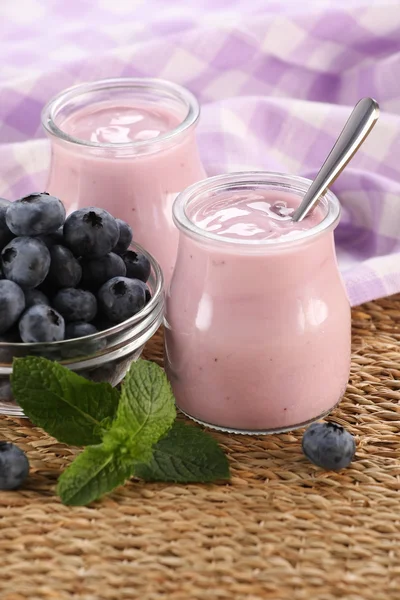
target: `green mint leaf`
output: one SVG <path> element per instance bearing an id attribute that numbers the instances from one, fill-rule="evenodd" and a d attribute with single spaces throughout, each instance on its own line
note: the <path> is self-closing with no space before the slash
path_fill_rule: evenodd
<path id="1" fill-rule="evenodd" d="M 177 421 L 169 431 L 153 448 L 153 456 L 149 463 L 136 465 L 134 472 L 136 476 L 148 481 L 170 481 L 178 483 L 203 482 L 209 482 L 221 479 L 229 479 L 230 475 L 228 459 L 213 437 L 197 427 L 188 425 Z"/>
<path id="2" fill-rule="evenodd" d="M 25 414 L 35 425 L 40 427 L 59 441 L 67 444 L 80 446 L 98 444 L 102 441 L 104 430 L 115 416 L 119 400 L 119 392 L 107 383 L 96 383 L 89 381 L 57 363 L 40 357 L 26 357 L 14 359 L 11 380 L 14 397 L 23 410 Z"/>
<path id="3" fill-rule="evenodd" d="M 121 485 L 133 475 L 134 465 L 130 457 L 119 452 L 110 452 L 104 445 L 88 446 L 61 475 L 58 482 L 57 492 L 64 504 L 78 506 L 85 505 L 97 499 Z"/>
<path id="4" fill-rule="evenodd" d="M 125 447 L 134 462 L 146 462 L 152 459 L 152 447 L 171 427 L 176 417 L 174 397 L 165 373 L 156 363 L 140 360 L 132 364 L 123 383 L 116 418 L 111 427 L 104 437 L 104 443 L 110 449 Z"/>

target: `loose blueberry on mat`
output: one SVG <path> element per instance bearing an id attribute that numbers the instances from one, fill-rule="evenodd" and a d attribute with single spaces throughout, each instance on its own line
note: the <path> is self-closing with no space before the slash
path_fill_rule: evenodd
<path id="1" fill-rule="evenodd" d="M 88 336 L 94 334 L 98 332 L 97 328 L 93 324 L 89 323 L 80 321 L 78 322 L 71 322 L 66 325 L 65 334 L 65 339 L 71 339 L 83 337 Z"/>
<path id="2" fill-rule="evenodd" d="M 5 279 L 0 281 L 0 334 L 4 333 L 11 328 L 25 308 L 25 298 L 24 293 L 20 287 L 14 282 Z"/>
<path id="3" fill-rule="evenodd" d="M 49 234 L 57 231 L 64 222 L 66 213 L 64 206 L 59 199 L 44 193 L 34 193 L 15 201 L 11 203 L 6 212 L 6 221 L 9 228 L 16 236 L 34 236 L 44 234 Z"/>
<path id="4" fill-rule="evenodd" d="M 95 296 L 89 291 L 73 288 L 63 288 L 55 296 L 52 303 L 55 308 L 64 318 L 67 322 L 74 321 L 82 321 L 89 322 L 93 320 L 97 312 L 97 301 Z"/>
<path id="5" fill-rule="evenodd" d="M 64 233 L 65 243 L 77 257 L 81 256 L 89 258 L 98 258 L 107 254 L 114 248 L 119 238 L 119 228 L 117 222 L 111 214 L 101 208 L 90 207 L 74 211 L 66 220 L 64 226 Z"/>
<path id="6" fill-rule="evenodd" d="M 80 282 L 82 275 L 82 267 L 71 251 L 67 248 L 61 245 L 56 244 L 51 247 L 49 251 L 50 251 L 51 262 L 48 277 L 50 284 L 56 289 L 66 287 L 76 287 Z"/>
<path id="7" fill-rule="evenodd" d="M 57 311 L 50 307 L 42 304 L 38 304 L 31 307 L 24 312 L 19 322 L 19 331 L 23 342 L 30 343 L 49 342 L 60 341 L 64 339 L 65 327 L 65 323 L 63 318 Z"/>
<path id="8" fill-rule="evenodd" d="M 39 239 L 28 237 L 16 237 L 8 244 L 3 249 L 1 254 L 2 266 L 5 277 L 10 280 L 27 289 L 36 287 L 42 283 L 46 277 L 48 273 L 50 265 L 50 255 L 49 251 L 43 242 Z"/>
<path id="9" fill-rule="evenodd" d="M 10 242 L 14 235 L 10 230 L 6 222 L 6 211 L 11 204 L 7 199 L 0 198 L 0 250 L 6 245 Z"/>
<path id="10" fill-rule="evenodd" d="M 46 295 L 42 291 L 35 289 L 25 290 L 25 309 L 29 308 L 35 305 L 42 304 L 50 306 L 50 302 Z"/>
<path id="11" fill-rule="evenodd" d="M 125 252 L 129 247 L 132 241 L 133 235 L 132 229 L 129 224 L 124 221 L 120 219 L 116 219 L 119 229 L 119 238 L 117 243 L 113 251 L 118 254 Z"/>
<path id="12" fill-rule="evenodd" d="M 142 283 L 134 279 L 130 279 L 125 277 L 115 277 L 104 284 L 100 289 L 98 293 L 98 298 L 99 304 L 104 315 L 109 319 L 115 323 L 119 323 L 131 317 L 137 313 L 145 306 L 146 300 L 146 293 Z"/>
<path id="13" fill-rule="evenodd" d="M 90 290 L 97 291 L 105 282 L 114 277 L 126 275 L 126 267 L 122 258 L 114 253 L 110 253 L 98 259 L 93 259 L 82 261 L 82 282 L 81 286 Z"/>
<path id="14" fill-rule="evenodd" d="M 330 422 L 316 422 L 309 426 L 303 435 L 302 448 L 305 455 L 309 460 L 318 466 L 327 470 L 339 470 L 348 466 L 351 462 L 354 456 L 356 447 L 354 437 L 341 426 Z"/>
<path id="15" fill-rule="evenodd" d="M 131 251 L 126 251 L 122 256 L 126 266 L 126 276 L 130 278 L 139 279 L 146 283 L 150 275 L 151 266 L 149 261 L 145 255 Z"/>
<path id="16" fill-rule="evenodd" d="M 19 448 L 13 444 L 5 441 L 0 441 L 0 490 L 13 490 L 19 488 L 26 479 L 29 473 L 29 462 L 24 452 Z"/>

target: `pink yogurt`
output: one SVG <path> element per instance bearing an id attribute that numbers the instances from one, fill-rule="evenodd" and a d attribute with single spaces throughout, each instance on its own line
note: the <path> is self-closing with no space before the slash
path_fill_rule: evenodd
<path id="1" fill-rule="evenodd" d="M 97 206 L 130 223 L 134 231 L 134 239 L 153 255 L 162 267 L 167 284 L 171 276 L 177 252 L 178 234 L 172 220 L 172 205 L 178 193 L 191 184 L 206 177 L 200 160 L 195 139 L 195 127 L 199 114 L 199 108 L 195 99 L 187 90 L 169 82 L 147 79 L 117 79 L 85 84 L 67 90 L 51 101 L 43 111 L 43 124 L 52 141 L 52 156 L 47 191 L 63 200 L 69 212 L 85 206 Z"/>
<path id="2" fill-rule="evenodd" d="M 293 223 L 289 218 L 310 183 L 300 178 L 264 173 L 244 173 L 217 177 L 193 186 L 179 197 L 174 206 L 175 221 L 180 229 L 179 253 L 167 302 L 165 355 L 167 371 L 179 406 L 186 414 L 205 424 L 231 431 L 261 433 L 295 428 L 326 414 L 339 402 L 347 384 L 350 362 L 350 309 L 336 262 L 333 234 L 339 215 L 338 200 L 329 192 L 312 215 L 300 223 Z"/>

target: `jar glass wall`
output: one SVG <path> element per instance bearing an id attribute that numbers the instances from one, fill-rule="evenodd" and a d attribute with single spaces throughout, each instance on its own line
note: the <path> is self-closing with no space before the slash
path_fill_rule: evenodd
<path id="1" fill-rule="evenodd" d="M 346 387 L 350 365 L 350 309 L 336 261 L 333 231 L 339 219 L 340 209 L 337 198 L 329 191 L 320 201 L 321 221 L 296 237 L 266 240 L 228 238 L 200 228 L 194 219 L 200 208 L 205 215 L 227 194 L 251 194 L 262 191 L 287 192 L 302 196 L 311 182 L 306 179 L 273 173 L 251 172 L 214 177 L 191 186 L 180 195 L 174 204 L 174 220 L 180 231 L 178 257 L 167 299 L 165 341 L 166 368 L 180 409 L 189 416 L 204 424 L 224 430 L 242 433 L 264 433 L 293 429 L 327 414 L 340 400 Z"/>
<path id="2" fill-rule="evenodd" d="M 179 235 L 172 221 L 172 205 L 178 193 L 191 184 L 205 177 L 196 142 L 195 131 L 200 112 L 197 100 L 187 89 L 170 82 L 156 79 L 122 78 L 87 83 L 67 89 L 49 102 L 42 112 L 42 124 L 51 141 L 51 165 L 46 191 L 60 198 L 69 212 L 85 206 L 97 206 L 128 222 L 134 230 L 134 239 L 148 250 L 160 263 L 168 284 L 175 261 Z"/>

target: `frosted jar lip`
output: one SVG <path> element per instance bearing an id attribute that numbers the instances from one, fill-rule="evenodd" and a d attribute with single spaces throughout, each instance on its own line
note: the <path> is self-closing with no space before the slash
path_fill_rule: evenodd
<path id="1" fill-rule="evenodd" d="M 0 350 L 6 350 L 10 352 L 14 349 L 22 350 L 25 356 L 29 356 L 29 351 L 34 351 L 34 356 L 40 356 L 40 351 L 45 352 L 46 348 L 50 349 L 54 352 L 72 349 L 77 343 L 98 342 L 107 342 L 108 338 L 117 334 L 134 329 L 138 334 L 145 330 L 149 322 L 148 318 L 153 314 L 158 315 L 158 312 L 163 309 L 164 301 L 164 278 L 161 268 L 153 256 L 137 243 L 133 243 L 128 249 L 138 251 L 147 257 L 151 266 L 151 273 L 150 278 L 154 278 L 154 290 L 150 300 L 143 309 L 130 318 L 112 327 L 87 336 L 54 342 L 26 343 L 22 342 L 16 343 L 0 342 Z M 0 373 L 2 366 L 7 366 L 0 363 Z"/>
<path id="2" fill-rule="evenodd" d="M 340 218 L 341 210 L 339 201 L 333 192 L 327 190 L 321 198 L 319 205 L 325 208 L 326 213 L 322 221 L 313 227 L 301 233 L 294 239 L 284 239 L 252 240 L 218 235 L 200 228 L 188 215 L 187 208 L 205 193 L 216 193 L 224 191 L 245 189 L 251 187 L 271 189 L 275 188 L 281 191 L 290 191 L 304 193 L 312 183 L 311 179 L 277 172 L 253 171 L 245 171 L 214 176 L 191 185 L 178 195 L 173 205 L 173 219 L 176 226 L 187 235 L 200 241 L 214 242 L 227 248 L 229 246 L 250 250 L 281 250 L 287 247 L 292 247 L 332 230 L 336 227 Z"/>
<path id="3" fill-rule="evenodd" d="M 111 78 L 75 85 L 64 90 L 50 100 L 44 107 L 41 114 L 42 125 L 46 132 L 51 135 L 70 143 L 85 147 L 101 149 L 130 149 L 145 150 L 153 147 L 157 144 L 162 144 L 170 141 L 177 136 L 190 128 L 198 121 L 200 114 L 200 106 L 195 96 L 188 90 L 182 86 L 166 80 L 155 78 L 140 78 L 131 77 L 127 78 Z M 109 89 L 119 89 L 125 89 L 134 88 L 143 92 L 164 93 L 184 104 L 187 108 L 187 114 L 178 126 L 154 139 L 113 143 L 99 143 L 70 136 L 59 127 L 55 121 L 58 111 L 69 102 L 87 93 L 103 91 Z"/>

